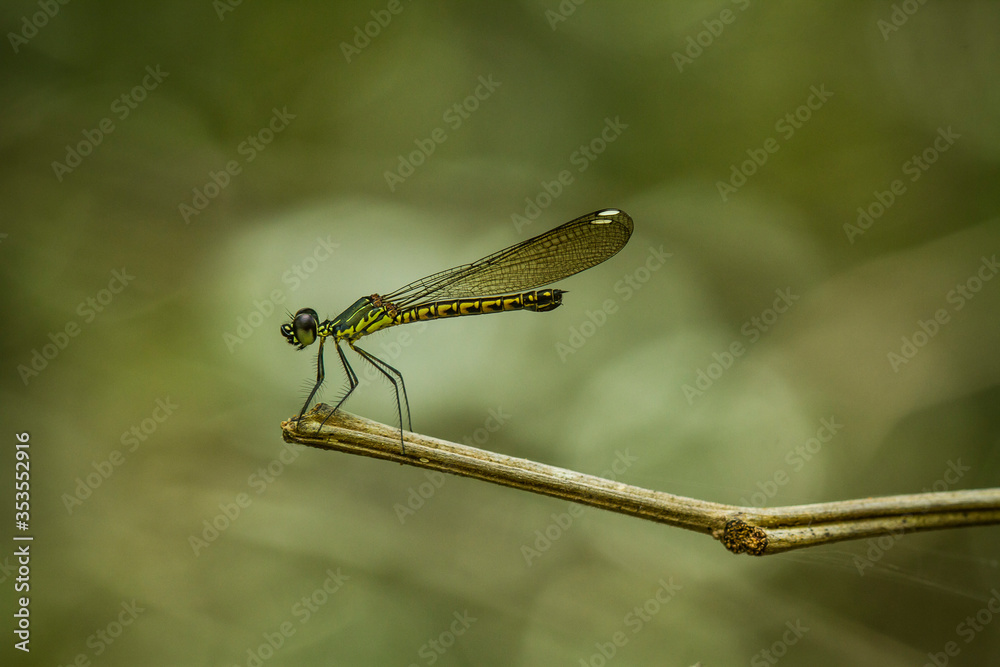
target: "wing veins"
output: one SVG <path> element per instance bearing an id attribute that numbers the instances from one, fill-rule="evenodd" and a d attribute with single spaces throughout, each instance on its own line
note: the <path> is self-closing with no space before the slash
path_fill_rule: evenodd
<path id="1" fill-rule="evenodd" d="M 621 210 L 610 213 L 599 211 L 581 217 L 476 261 L 439 272 L 413 282 L 382 298 L 404 308 L 420 302 L 453 298 L 486 297 L 527 291 L 561 280 L 602 262 L 614 255 L 625 245 L 633 229 L 632 219 Z"/>

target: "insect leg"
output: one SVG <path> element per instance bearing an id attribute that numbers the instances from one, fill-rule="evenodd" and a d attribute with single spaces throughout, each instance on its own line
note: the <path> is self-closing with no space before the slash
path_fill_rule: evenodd
<path id="1" fill-rule="evenodd" d="M 308 396 L 299 415 L 297 424 L 303 418 L 313 399 L 325 379 L 325 371 L 323 357 L 323 346 L 326 338 L 320 338 L 317 360 L 317 379 L 315 384 Z"/>
<path id="2" fill-rule="evenodd" d="M 346 393 L 340 399 L 323 421 L 318 428 L 317 433 L 328 420 L 340 407 L 348 398 L 358 385 L 358 380 L 355 372 L 348 362 L 343 351 L 339 346 L 339 343 L 335 341 L 336 348 L 349 383 L 349 387 Z"/>
<path id="3" fill-rule="evenodd" d="M 400 435 L 401 445 L 405 454 L 405 445 L 403 440 L 402 427 L 402 404 L 406 406 L 408 428 L 412 433 L 412 424 L 404 380 L 400 372 L 389 364 L 351 343 L 351 347 L 360 355 L 390 380 L 394 387 L 396 396 L 397 406 L 397 413 L 399 420 L 401 432 Z M 402 403 L 400 399 L 400 390 L 402 390 Z"/>

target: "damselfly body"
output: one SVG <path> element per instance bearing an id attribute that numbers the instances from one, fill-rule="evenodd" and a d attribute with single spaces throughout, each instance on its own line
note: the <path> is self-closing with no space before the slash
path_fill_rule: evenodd
<path id="1" fill-rule="evenodd" d="M 323 351 L 325 339 L 332 338 L 350 386 L 330 414 L 342 405 L 358 385 L 358 380 L 340 345 L 341 340 L 390 380 L 395 390 L 402 442 L 402 407 L 406 405 L 407 423 L 413 431 L 403 377 L 398 370 L 356 345 L 362 337 L 396 325 L 451 317 L 521 310 L 547 312 L 561 306 L 564 290 L 540 288 L 597 265 L 613 256 L 626 244 L 633 230 L 633 222 L 629 215 L 617 209 L 605 209 L 581 217 L 472 263 L 449 269 L 411 283 L 390 294 L 362 297 L 333 320 L 320 321 L 314 309 L 302 308 L 280 329 L 287 342 L 301 350 L 319 340 L 316 382 L 301 411 L 300 418 L 305 414 L 325 378 Z"/>

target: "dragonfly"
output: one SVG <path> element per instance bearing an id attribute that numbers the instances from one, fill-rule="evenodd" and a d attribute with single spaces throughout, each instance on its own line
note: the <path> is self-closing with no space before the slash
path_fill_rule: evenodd
<path id="1" fill-rule="evenodd" d="M 359 381 L 340 344 L 344 343 L 387 378 L 394 388 L 402 451 L 405 455 L 402 413 L 405 404 L 408 425 L 413 432 L 409 406 L 402 374 L 392 366 L 357 345 L 361 338 L 397 325 L 446 318 L 523 310 L 546 313 L 560 307 L 565 290 L 549 288 L 539 289 L 606 261 L 625 246 L 633 230 L 632 218 L 620 209 L 608 208 L 585 215 L 476 261 L 439 272 L 411 283 L 393 292 L 362 297 L 332 320 L 320 321 L 317 312 L 309 307 L 301 309 L 279 328 L 287 342 L 301 351 L 318 340 L 316 382 L 308 396 L 296 423 L 298 427 L 325 379 L 323 355 L 324 343 L 331 338 L 348 381 L 348 389 L 320 425 L 317 432 L 357 388 Z"/>

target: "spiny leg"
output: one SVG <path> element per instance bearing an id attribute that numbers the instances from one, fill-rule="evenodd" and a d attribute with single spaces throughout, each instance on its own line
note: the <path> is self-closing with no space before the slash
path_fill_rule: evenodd
<path id="1" fill-rule="evenodd" d="M 408 430 L 412 431 L 412 422 L 410 418 L 410 411 L 407 394 L 405 387 L 405 382 L 400 371 L 396 369 L 383 360 L 360 348 L 352 346 L 354 350 L 378 368 L 384 374 L 388 376 L 390 380 L 393 380 L 393 374 L 399 381 L 399 385 L 396 389 L 397 397 L 397 408 L 400 421 L 400 426 L 402 426 L 401 412 L 399 398 L 400 388 L 402 391 L 403 403 L 406 407 L 408 426 Z M 397 383 L 393 382 L 394 386 Z"/>
<path id="2" fill-rule="evenodd" d="M 335 341 L 335 345 L 349 383 L 349 387 L 346 393 L 340 399 L 331 411 L 327 415 L 316 430 L 318 432 L 347 399 L 359 384 L 356 374 L 348 362 L 344 353 L 340 347 L 338 342 Z"/>
<path id="3" fill-rule="evenodd" d="M 317 381 L 307 398 L 299 415 L 296 425 L 300 424 L 307 410 L 310 406 L 311 402 L 325 379 L 325 371 L 323 359 L 323 346 L 326 338 L 320 338 L 317 360 Z"/>
<path id="4" fill-rule="evenodd" d="M 354 350 L 390 380 L 394 387 L 396 396 L 397 406 L 397 410 L 400 426 L 400 436 L 403 453 L 405 453 L 405 443 L 403 439 L 402 418 L 402 405 L 405 404 L 407 413 L 407 421 L 410 431 L 412 432 L 412 424 L 405 385 L 402 375 L 399 371 L 387 363 L 364 350 L 350 343 L 353 350 Z M 400 389 L 402 389 L 403 402 L 400 401 Z"/>

